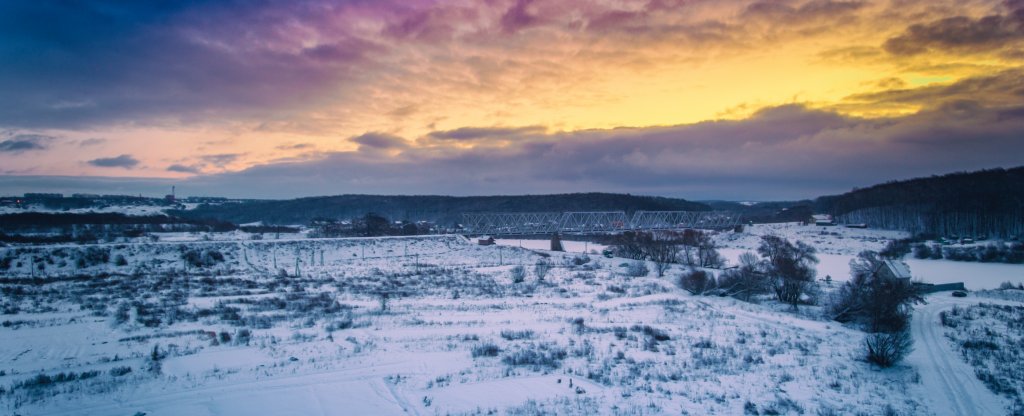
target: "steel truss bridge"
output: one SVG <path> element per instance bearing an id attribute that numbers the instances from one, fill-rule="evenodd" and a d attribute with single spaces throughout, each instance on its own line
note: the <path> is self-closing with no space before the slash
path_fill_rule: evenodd
<path id="1" fill-rule="evenodd" d="M 579 234 L 611 233 L 626 231 L 646 231 L 692 229 L 731 229 L 741 223 L 741 217 L 739 213 L 724 211 L 637 211 L 630 217 L 623 211 L 598 211 L 594 212 L 519 212 L 467 213 L 463 214 L 463 227 L 469 235 L 550 234 L 554 233 Z"/>

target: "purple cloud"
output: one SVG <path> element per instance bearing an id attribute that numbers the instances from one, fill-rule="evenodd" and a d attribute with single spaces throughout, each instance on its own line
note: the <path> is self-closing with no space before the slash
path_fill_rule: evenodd
<path id="1" fill-rule="evenodd" d="M 180 164 L 172 164 L 165 169 L 170 172 L 185 173 L 196 174 L 201 173 L 201 169 L 197 166 L 193 166 Z"/>
<path id="2" fill-rule="evenodd" d="M 668 195 L 699 199 L 794 199 L 834 193 L 889 180 L 953 171 L 1019 165 L 1024 146 L 1018 131 L 1024 131 L 1024 107 L 959 106 L 954 103 L 910 116 L 878 120 L 860 119 L 794 105 L 766 109 L 747 120 L 706 122 L 689 125 L 533 134 L 499 148 L 484 146 L 460 150 L 422 151 L 411 148 L 395 156 L 363 151 L 326 153 L 319 159 L 262 165 L 237 172 L 210 175 L 188 181 L 189 186 L 241 196 L 286 197 L 339 193 L 492 194 L 603 191 Z M 378 136 L 373 133 L 360 141 L 377 143 Z M 383 136 L 382 147 L 399 138 Z"/>
<path id="3" fill-rule="evenodd" d="M 131 169 L 138 165 L 140 162 L 129 154 L 123 154 L 115 157 L 100 158 L 94 159 L 87 162 L 89 164 L 97 167 L 112 168 L 118 168 Z"/>
<path id="4" fill-rule="evenodd" d="M 542 126 L 528 126 L 515 128 L 499 127 L 465 127 L 452 130 L 442 131 L 434 131 L 427 135 L 432 138 L 442 140 L 467 141 L 488 138 L 505 138 L 536 134 L 545 132 L 546 128 Z"/>
<path id="5" fill-rule="evenodd" d="M 351 138 L 349 140 L 360 145 L 360 150 L 375 149 L 399 149 L 408 147 L 408 143 L 400 137 L 386 133 L 374 132 L 369 132 L 362 135 Z"/>
<path id="6" fill-rule="evenodd" d="M 46 150 L 49 143 L 56 139 L 52 136 L 36 134 L 16 134 L 6 140 L 0 141 L 0 152 L 5 153 L 12 153 L 16 154 L 28 151 Z"/>
<path id="7" fill-rule="evenodd" d="M 1024 41 L 1024 1 L 1008 1 L 1004 3 L 1008 10 L 1007 14 L 993 14 L 977 18 L 966 16 L 957 16 L 945 18 L 928 23 L 912 25 L 901 34 L 886 41 L 884 45 L 885 50 L 894 55 L 917 55 L 932 50 L 945 51 L 970 54 L 998 50 L 1011 46 L 1021 46 Z"/>

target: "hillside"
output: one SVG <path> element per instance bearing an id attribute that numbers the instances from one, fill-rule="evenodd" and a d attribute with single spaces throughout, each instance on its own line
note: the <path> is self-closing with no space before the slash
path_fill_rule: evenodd
<path id="1" fill-rule="evenodd" d="M 816 212 L 830 212 L 846 222 L 863 222 L 875 227 L 900 229 L 935 234 L 1020 236 L 1024 231 L 1024 166 L 1008 169 L 995 169 L 972 172 L 962 172 L 924 178 L 889 182 L 839 195 L 819 197 L 814 203 Z"/>
<path id="2" fill-rule="evenodd" d="M 395 220 L 425 220 L 445 224 L 460 222 L 461 214 L 467 212 L 546 212 L 620 210 L 631 212 L 638 210 L 710 210 L 707 205 L 681 199 L 604 193 L 579 193 L 571 194 L 505 196 L 475 196 L 469 197 L 429 196 L 346 195 L 302 198 L 289 200 L 268 200 L 218 204 L 206 204 L 189 211 L 169 211 L 173 215 L 189 218 L 215 219 L 240 224 L 261 221 L 274 224 L 305 224 L 316 218 L 335 219 L 349 219 L 362 216 L 368 212 L 375 212 Z"/>
<path id="3" fill-rule="evenodd" d="M 744 222 L 763 223 L 798 222 L 804 221 L 813 214 L 812 201 L 804 200 L 800 201 L 776 201 L 749 203 L 744 203 L 728 201 L 699 201 L 708 205 L 713 209 L 720 211 L 728 211 L 741 213 Z"/>

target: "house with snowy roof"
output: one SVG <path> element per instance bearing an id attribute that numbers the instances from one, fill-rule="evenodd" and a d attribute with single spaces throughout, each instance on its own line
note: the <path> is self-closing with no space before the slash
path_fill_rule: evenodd
<path id="1" fill-rule="evenodd" d="M 912 276 L 909 265 L 902 261 L 898 260 L 884 260 L 878 272 L 879 277 L 911 280 Z"/>

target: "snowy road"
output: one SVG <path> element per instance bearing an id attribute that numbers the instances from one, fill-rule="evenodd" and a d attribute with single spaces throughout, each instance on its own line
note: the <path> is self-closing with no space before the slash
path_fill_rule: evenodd
<path id="1" fill-rule="evenodd" d="M 997 300 L 970 298 L 959 299 L 951 297 L 947 291 L 927 297 L 928 305 L 916 305 L 911 328 L 914 340 L 914 350 L 907 359 L 907 363 L 912 365 L 919 371 L 924 390 L 929 397 L 933 413 L 937 415 L 999 415 L 1006 414 L 1004 399 L 991 392 L 975 375 L 972 367 L 963 361 L 959 353 L 944 336 L 939 313 L 956 305 L 969 305 L 981 302 L 996 303 L 1005 303 Z"/>

